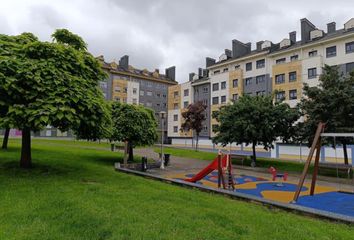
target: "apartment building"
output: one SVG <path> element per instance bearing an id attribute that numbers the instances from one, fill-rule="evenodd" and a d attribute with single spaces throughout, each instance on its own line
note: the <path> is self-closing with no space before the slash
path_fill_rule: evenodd
<path id="1" fill-rule="evenodd" d="M 322 73 L 322 68 L 326 65 L 337 65 L 343 74 L 348 74 L 354 70 L 354 17 L 344 24 L 343 28 L 337 29 L 335 22 L 328 23 L 326 30 L 319 29 L 307 19 L 305 18 L 300 20 L 301 25 L 300 34 L 301 39 L 298 40 L 296 31 L 291 31 L 287 37 L 276 44 L 268 40 L 263 40 L 256 43 L 254 50 L 251 43 L 244 43 L 237 40 L 232 40 L 231 50 L 227 49 L 220 56 L 218 60 L 210 58 L 206 58 L 206 74 L 203 79 L 205 83 L 209 84 L 210 90 L 210 98 L 205 101 L 209 103 L 207 115 L 208 133 L 204 136 L 210 140 L 204 143 L 212 145 L 210 138 L 214 136 L 212 129 L 218 124 L 216 120 L 212 118 L 212 113 L 224 105 L 237 100 L 239 96 L 246 94 L 254 96 L 259 95 L 268 95 L 274 93 L 274 100 L 277 101 L 283 100 L 292 107 L 296 106 L 303 96 L 303 87 L 305 83 L 311 86 L 317 86 L 319 83 L 319 77 Z M 196 92 L 198 86 L 190 79 L 189 83 Z M 172 143 L 177 141 L 169 130 L 168 136 L 172 138 Z"/>
<path id="2" fill-rule="evenodd" d="M 108 73 L 108 78 L 99 83 L 106 100 L 117 101 L 132 104 L 139 104 L 154 110 L 159 124 L 158 129 L 161 129 L 161 122 L 159 118 L 159 112 L 163 111 L 167 113 L 168 96 L 168 86 L 178 86 L 175 77 L 175 70 L 176 72 L 175 66 L 165 69 L 165 74 L 161 74 L 157 68 L 155 71 L 151 72 L 146 69 L 141 70 L 129 65 L 129 56 L 125 55 L 119 60 L 118 64 L 114 61 L 110 63 L 106 63 L 103 56 L 98 57 L 104 70 Z M 164 121 L 164 125 L 163 128 L 165 132 L 165 136 L 167 136 L 168 125 L 169 121 Z M 167 115 L 167 119 L 169 119 L 168 113 Z"/>

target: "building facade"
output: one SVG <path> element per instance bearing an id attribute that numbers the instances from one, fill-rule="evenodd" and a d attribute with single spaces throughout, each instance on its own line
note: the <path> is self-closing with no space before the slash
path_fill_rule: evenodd
<path id="1" fill-rule="evenodd" d="M 168 90 L 170 86 L 179 86 L 175 80 L 175 66 L 165 69 L 165 74 L 161 74 L 157 68 L 154 72 L 151 72 L 146 69 L 141 70 L 129 65 L 129 56 L 125 55 L 119 61 L 119 63 L 113 62 L 109 63 L 105 62 L 103 56 L 98 57 L 98 58 L 102 64 L 103 69 L 107 72 L 108 78 L 103 81 L 99 84 L 107 101 L 117 101 L 132 104 L 139 104 L 154 110 L 159 125 L 158 128 L 159 130 L 163 129 L 165 138 L 167 140 L 167 132 L 170 115 L 168 113 Z M 159 112 L 166 112 L 167 114 L 162 127 L 162 122 L 159 116 Z"/>
<path id="2" fill-rule="evenodd" d="M 300 31 L 302 39 L 298 40 L 295 31 L 290 32 L 288 37 L 277 43 L 266 40 L 257 42 L 255 48 L 251 50 L 251 43 L 243 43 L 237 40 L 232 40 L 232 50 L 227 49 L 218 59 L 206 58 L 206 75 L 200 78 L 202 83 L 209 87 L 209 92 L 203 96 L 208 104 L 206 126 L 207 131 L 202 135 L 210 141 L 205 140 L 203 144 L 212 145 L 210 138 L 214 137 L 213 128 L 219 123 L 212 117 L 212 113 L 233 100 L 237 101 L 238 97 L 245 94 L 254 96 L 259 95 L 268 95 L 274 93 L 274 101 L 283 100 L 292 107 L 296 106 L 303 96 L 303 87 L 305 83 L 311 86 L 319 86 L 319 77 L 322 73 L 322 68 L 326 65 L 336 65 L 345 76 L 354 70 L 354 18 L 347 21 L 341 29 L 337 29 L 334 22 L 328 23 L 326 31 L 319 29 L 307 19 L 300 19 L 301 27 Z M 201 85 L 189 78 L 188 84 L 192 87 L 194 93 L 201 93 Z M 169 131 L 168 136 L 172 139 L 172 143 L 179 143 L 176 132 Z M 200 98 L 193 97 L 194 102 Z M 183 111 L 183 108 L 173 110 Z"/>

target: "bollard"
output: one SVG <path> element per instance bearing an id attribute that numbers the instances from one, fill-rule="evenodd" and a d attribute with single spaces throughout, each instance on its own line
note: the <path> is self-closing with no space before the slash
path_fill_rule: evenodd
<path id="1" fill-rule="evenodd" d="M 142 161 L 141 170 L 142 172 L 146 172 L 147 170 L 147 157 L 142 157 Z"/>

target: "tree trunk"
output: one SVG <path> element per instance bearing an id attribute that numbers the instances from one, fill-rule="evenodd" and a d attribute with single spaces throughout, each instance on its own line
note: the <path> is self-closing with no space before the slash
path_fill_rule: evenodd
<path id="1" fill-rule="evenodd" d="M 198 151 L 198 147 L 199 137 L 199 133 L 196 133 L 196 151 Z"/>
<path id="2" fill-rule="evenodd" d="M 128 162 L 133 162 L 134 161 L 133 152 L 133 146 L 131 142 L 128 142 L 128 149 L 129 153 Z"/>
<path id="3" fill-rule="evenodd" d="M 256 151 L 255 146 L 256 148 L 256 143 L 254 142 L 253 141 L 252 146 L 253 154 L 251 164 L 252 167 L 255 167 L 256 165 Z"/>
<path id="4" fill-rule="evenodd" d="M 23 168 L 30 168 L 32 167 L 31 150 L 31 132 L 29 128 L 26 128 L 22 130 L 22 143 L 21 152 L 20 167 Z"/>
<path id="5" fill-rule="evenodd" d="M 8 145 L 8 141 L 10 130 L 10 128 L 6 128 L 5 130 L 3 142 L 2 147 L 2 149 L 7 149 Z"/>
<path id="6" fill-rule="evenodd" d="M 345 140 L 342 142 L 343 146 L 344 159 L 344 163 L 346 164 L 349 164 L 348 161 L 347 145 L 347 144 Z"/>

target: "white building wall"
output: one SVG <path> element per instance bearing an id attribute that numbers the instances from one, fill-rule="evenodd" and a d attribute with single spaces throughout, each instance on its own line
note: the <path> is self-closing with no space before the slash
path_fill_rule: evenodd
<path id="1" fill-rule="evenodd" d="M 139 84 L 138 82 L 128 81 L 127 84 L 127 103 L 132 104 L 139 104 Z"/>

